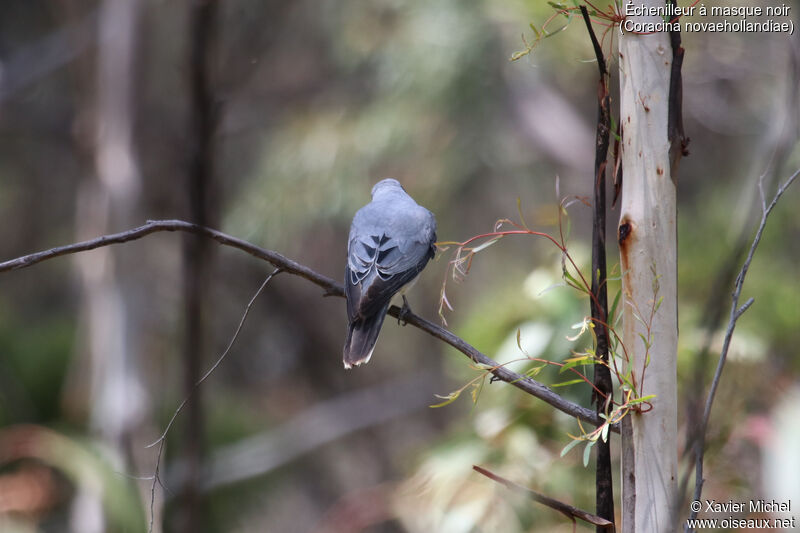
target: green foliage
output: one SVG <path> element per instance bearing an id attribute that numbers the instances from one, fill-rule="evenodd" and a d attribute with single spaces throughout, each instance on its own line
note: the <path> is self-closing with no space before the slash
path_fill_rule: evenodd
<path id="1" fill-rule="evenodd" d="M 56 420 L 63 415 L 61 411 L 61 384 L 65 378 L 75 344 L 74 324 L 60 317 L 36 323 L 22 324 L 16 322 L 10 314 L 4 314 L 5 320 L 0 320 L 0 353 L 5 354 L 0 363 L 3 375 L 3 393 L 0 401 L 2 421 L 7 423 L 17 421 L 19 416 L 24 414 L 32 419 L 42 422 Z"/>

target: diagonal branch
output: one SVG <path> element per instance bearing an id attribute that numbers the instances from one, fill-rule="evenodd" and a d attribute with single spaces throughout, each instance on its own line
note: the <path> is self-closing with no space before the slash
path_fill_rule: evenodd
<path id="1" fill-rule="evenodd" d="M 57 257 L 95 249 L 105 246 L 138 240 L 153 233 L 164 231 L 182 231 L 207 237 L 224 246 L 235 248 L 270 263 L 283 272 L 301 277 L 324 289 L 324 296 L 344 297 L 343 287 L 340 283 L 319 273 L 276 252 L 259 247 L 248 242 L 213 229 L 179 220 L 152 221 L 133 229 L 81 242 L 49 249 L 13 259 L 0 263 L 0 273 L 27 267 Z M 452 346 L 474 361 L 491 368 L 490 372 L 498 379 L 508 383 L 569 415 L 596 426 L 601 426 L 605 422 L 592 410 L 565 399 L 540 382 L 505 368 L 451 332 L 408 311 L 402 317 L 404 321 Z M 392 306 L 387 313 L 401 319 L 401 308 Z M 612 425 L 612 431 L 619 432 L 618 425 Z"/>
<path id="2" fill-rule="evenodd" d="M 704 481 L 703 477 L 705 437 L 715 396 L 726 360 L 732 337 L 737 321 L 753 302 L 752 297 L 740 307 L 739 301 L 745 278 L 766 226 L 768 216 L 784 193 L 800 174 L 800 170 L 797 170 L 782 184 L 778 188 L 769 206 L 762 202 L 762 214 L 760 223 L 747 256 L 735 280 L 728 323 L 719 359 L 707 398 L 695 445 L 695 487 L 692 499 L 700 501 Z M 698 511 L 692 511 L 689 519 L 695 519 Z M 687 524 L 686 529 L 687 533 L 692 530 Z M 760 180 L 759 180 L 759 189 L 763 188 Z"/>
<path id="3" fill-rule="evenodd" d="M 483 475 L 505 486 L 510 489 L 525 493 L 535 501 L 562 513 L 575 522 L 576 518 L 597 526 L 602 529 L 608 529 L 615 532 L 614 523 L 601 517 L 541 494 L 491 472 L 474 464 L 473 469 Z"/>

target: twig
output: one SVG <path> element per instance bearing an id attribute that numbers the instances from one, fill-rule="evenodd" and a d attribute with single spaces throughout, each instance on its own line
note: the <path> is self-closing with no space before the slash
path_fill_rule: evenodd
<path id="1" fill-rule="evenodd" d="M 24 268 L 52 258 L 98 248 L 105 246 L 138 240 L 152 233 L 164 231 L 181 231 L 206 236 L 225 246 L 233 247 L 270 263 L 288 273 L 302 277 L 329 291 L 325 295 L 344 296 L 343 288 L 336 282 L 315 272 L 307 267 L 291 260 L 276 252 L 264 249 L 243 240 L 203 226 L 180 220 L 151 220 L 145 224 L 133 229 L 81 242 L 54 248 L 30 254 L 0 263 L 0 272 Z"/>
<path id="2" fill-rule="evenodd" d="M 272 264 L 284 272 L 301 277 L 324 289 L 324 296 L 344 297 L 344 291 L 341 284 L 276 252 L 259 247 L 248 242 L 215 230 L 180 220 L 149 221 L 144 225 L 130 230 L 85 241 L 38 252 L 0 263 L 0 273 L 30 266 L 57 257 L 115 244 L 133 241 L 153 233 L 163 231 L 182 231 L 208 237 L 223 245 L 238 249 Z M 492 371 L 493 375 L 565 413 L 596 426 L 601 426 L 605 422 L 592 410 L 566 400 L 541 383 L 505 368 L 500 367 Z M 402 318 L 406 322 L 452 346 L 474 361 L 492 367 L 499 366 L 497 363 L 449 331 L 408 311 Z M 401 308 L 393 305 L 387 314 L 400 319 Z M 612 431 L 619 433 L 619 425 L 612 425 Z"/>
<path id="3" fill-rule="evenodd" d="M 574 522 L 576 518 L 605 529 L 615 531 L 615 527 L 613 523 L 601 517 L 541 494 L 498 475 L 491 472 L 477 465 L 473 465 L 473 469 L 479 473 L 503 485 L 512 490 L 523 492 L 535 501 L 562 513 Z"/>
<path id="4" fill-rule="evenodd" d="M 604 53 L 593 29 L 586 6 L 580 6 L 580 10 L 587 28 L 594 50 L 598 65 L 598 67 L 601 77 L 608 76 Z"/>
<path id="5" fill-rule="evenodd" d="M 769 215 L 783 194 L 800 174 L 800 170 L 796 170 L 783 184 L 779 186 L 772 200 L 768 206 L 762 206 L 762 215 L 760 223 L 747 256 L 740 271 L 736 278 L 732 298 L 729 319 L 719 359 L 706 401 L 703 416 L 695 445 L 695 487 L 692 500 L 700 500 L 704 481 L 703 477 L 705 438 L 711 411 L 716 393 L 727 357 L 731 340 L 737 321 L 752 304 L 754 300 L 751 298 L 740 307 L 738 302 L 740 297 L 746 275 L 763 234 Z M 692 510 L 689 519 L 696 519 L 698 512 Z M 687 524 L 684 530 L 688 533 L 693 530 Z"/>
<path id="6" fill-rule="evenodd" d="M 146 446 L 148 448 L 158 445 L 158 450 L 156 458 L 156 463 L 151 488 L 149 533 L 151 533 L 153 529 L 155 495 L 156 485 L 160 483 L 160 464 L 164 447 L 166 442 L 166 438 L 173 424 L 183 409 L 194 394 L 197 389 L 219 366 L 227 356 L 240 333 L 246 319 L 254 302 L 274 276 L 280 273 L 283 270 L 279 267 L 270 273 L 248 303 L 237 327 L 233 335 L 226 348 L 217 360 L 195 384 L 192 389 L 179 405 L 174 412 L 160 437 L 152 443 Z"/>

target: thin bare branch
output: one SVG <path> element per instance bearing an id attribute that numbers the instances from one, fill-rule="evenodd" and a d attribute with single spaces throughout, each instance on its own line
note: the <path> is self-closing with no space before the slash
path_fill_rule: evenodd
<path id="1" fill-rule="evenodd" d="M 268 262 L 288 273 L 302 277 L 325 289 L 327 295 L 344 296 L 343 288 L 335 281 L 319 274 L 301 264 L 295 262 L 278 253 L 261 248 L 246 241 L 206 227 L 180 220 L 151 220 L 145 224 L 133 229 L 81 242 L 54 248 L 30 254 L 0 263 L 0 272 L 24 268 L 57 257 L 95 249 L 105 246 L 138 240 L 152 233 L 166 231 L 170 232 L 181 231 L 200 235 L 211 238 L 220 244 L 241 250 L 253 256 Z"/>
<path id="2" fill-rule="evenodd" d="M 222 354 L 198 381 L 194 385 L 195 389 L 205 381 L 217 368 L 228 354 L 239 334 L 252 305 L 256 299 L 274 276 L 281 272 L 281 268 L 276 268 L 265 280 L 247 305 L 243 315 L 241 318 L 237 328 L 228 345 Z M 149 448 L 154 446 L 166 438 L 167 434 L 175 420 L 189 399 L 187 396 L 173 414 L 164 431 L 158 439 L 145 447 Z"/>
<path id="3" fill-rule="evenodd" d="M 740 307 L 737 311 L 735 316 L 737 320 L 754 302 L 754 298 L 750 297 L 747 302 Z"/>
<path id="4" fill-rule="evenodd" d="M 0 263 L 0 273 L 30 266 L 53 258 L 140 239 L 152 233 L 163 231 L 181 231 L 209 237 L 220 244 L 241 250 L 257 258 L 267 261 L 284 272 L 304 278 L 325 290 L 324 296 L 344 297 L 344 290 L 340 283 L 319 273 L 276 252 L 259 247 L 248 242 L 215 230 L 180 220 L 148 221 L 145 225 L 126 231 L 30 254 Z M 502 367 L 497 363 L 451 332 L 410 312 L 402 316 L 403 321 L 416 327 L 452 346 L 474 361 L 496 369 L 490 372 L 500 380 L 506 382 L 564 412 L 585 422 L 598 426 L 604 422 L 594 411 L 565 399 L 540 382 Z M 400 319 L 401 308 L 393 305 L 387 314 Z M 619 425 L 613 425 L 612 431 L 619 433 Z"/>
<path id="5" fill-rule="evenodd" d="M 473 469 L 483 475 L 503 485 L 512 490 L 523 492 L 535 501 L 564 514 L 574 522 L 576 518 L 608 530 L 615 531 L 615 527 L 613 523 L 601 517 L 554 499 L 546 496 L 489 471 L 477 465 L 473 465 Z"/>
<path id="6" fill-rule="evenodd" d="M 226 348 L 217 360 L 195 384 L 190 392 L 179 405 L 174 412 L 161 436 L 154 442 L 146 446 L 149 448 L 158 444 L 158 449 L 154 474 L 152 478 L 150 506 L 150 520 L 148 532 L 152 533 L 153 527 L 156 485 L 160 483 L 160 464 L 168 433 L 178 416 L 192 397 L 197 389 L 219 366 L 227 356 L 239 335 L 254 302 L 274 276 L 280 273 L 283 270 L 279 267 L 270 273 L 248 303 L 237 327 Z"/>
<path id="7" fill-rule="evenodd" d="M 754 300 L 751 298 L 739 308 L 739 301 L 745 278 L 766 226 L 769 215 L 783 194 L 800 174 L 800 170 L 797 170 L 778 188 L 770 204 L 763 207 L 761 220 L 749 251 L 735 282 L 728 323 L 719 359 L 706 401 L 703 416 L 695 445 L 695 487 L 692 500 L 700 500 L 704 482 L 703 475 L 705 444 L 705 437 L 713 403 L 727 357 L 732 337 L 737 321 L 752 304 Z M 698 511 L 692 511 L 689 519 L 696 519 Z M 685 528 L 687 532 L 693 531 L 687 524 Z M 759 180 L 759 189 L 762 189 L 761 180 Z"/>

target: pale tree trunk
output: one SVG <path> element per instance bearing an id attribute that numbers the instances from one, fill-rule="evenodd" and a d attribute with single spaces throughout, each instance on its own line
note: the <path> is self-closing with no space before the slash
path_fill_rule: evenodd
<path id="1" fill-rule="evenodd" d="M 96 176 L 82 183 L 77 195 L 76 232 L 79 241 L 131 225 L 140 187 L 140 179 L 133 140 L 133 114 L 134 64 L 137 24 L 140 7 L 140 0 L 105 0 L 101 5 L 98 21 L 95 122 L 91 146 Z M 82 313 L 83 333 L 79 351 L 89 377 L 88 404 L 92 432 L 104 442 L 109 460 L 119 472 L 127 471 L 128 439 L 143 417 L 145 396 L 135 358 L 135 336 L 130 333 L 129 294 L 121 280 L 129 274 L 125 267 L 131 252 L 109 247 L 76 256 L 75 262 L 82 284 L 84 297 Z M 87 533 L 106 531 L 102 505 L 103 494 L 93 493 L 84 487 L 77 492 L 71 516 L 72 530 Z"/>
<path id="2" fill-rule="evenodd" d="M 677 288 L 676 183 L 671 175 L 668 131 L 669 85 L 673 54 L 668 35 L 664 33 L 641 35 L 626 33 L 619 42 L 621 121 L 623 132 L 623 182 L 619 234 L 624 302 L 623 317 L 623 339 L 632 365 L 635 384 L 640 395 L 655 395 L 649 412 L 632 414 L 624 419 L 622 435 L 623 532 L 651 533 L 676 530 L 672 513 L 677 491 L 677 409 L 676 400 Z M 663 0 L 643 0 L 646 6 L 664 6 Z M 629 17 L 643 21 L 647 17 Z M 660 17 L 649 17 L 655 23 Z"/>

